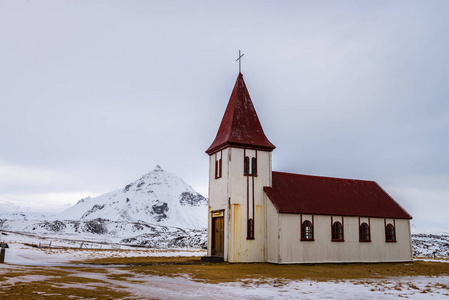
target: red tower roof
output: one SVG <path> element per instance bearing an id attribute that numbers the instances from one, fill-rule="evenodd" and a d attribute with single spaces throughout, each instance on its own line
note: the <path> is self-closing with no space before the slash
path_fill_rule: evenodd
<path id="1" fill-rule="evenodd" d="M 370 181 L 336 178 L 295 174 L 276 172 L 272 172 L 272 187 L 264 187 L 265 192 L 271 201 L 280 213 L 331 215 L 371 217 L 409 219 L 413 218 L 407 212 L 374 181 Z"/>
<path id="2" fill-rule="evenodd" d="M 243 79 L 243 75 L 239 73 L 238 77 L 233 90 L 225 112 L 220 126 L 215 139 L 211 145 L 205 152 L 210 155 L 228 146 L 243 147 L 268 151 L 272 151 L 275 147 L 266 137 L 263 130 L 252 102 Z"/>

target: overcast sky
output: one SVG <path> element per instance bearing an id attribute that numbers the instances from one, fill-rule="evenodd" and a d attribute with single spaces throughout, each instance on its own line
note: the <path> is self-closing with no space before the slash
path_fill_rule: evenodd
<path id="1" fill-rule="evenodd" d="M 420 228 L 433 227 L 449 229 L 449 16 L 449 1 L 111 1 L 0 1 L 0 209 L 14 208 L 32 211 L 58 212 L 85 196 L 96 196 L 122 187 L 150 171 L 157 165 L 181 177 L 207 197 L 208 161 L 205 151 L 214 139 L 238 73 L 237 57 L 239 48 L 243 51 L 242 72 L 266 135 L 277 147 L 273 153 L 273 170 L 305 174 L 375 180 L 414 217 L 413 223 Z"/>

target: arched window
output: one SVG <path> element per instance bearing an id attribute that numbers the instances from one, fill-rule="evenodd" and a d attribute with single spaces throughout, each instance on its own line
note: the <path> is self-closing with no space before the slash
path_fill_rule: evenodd
<path id="1" fill-rule="evenodd" d="M 252 165 L 251 166 L 251 174 L 253 175 L 257 175 L 257 160 L 254 156 L 251 160 Z"/>
<path id="2" fill-rule="evenodd" d="M 368 224 L 366 223 L 362 223 L 360 226 L 360 242 L 370 242 L 370 228 Z"/>
<path id="3" fill-rule="evenodd" d="M 245 156 L 244 161 L 244 175 L 249 175 L 249 167 L 250 161 L 248 156 Z"/>
<path id="4" fill-rule="evenodd" d="M 334 222 L 332 226 L 332 241 L 343 241 L 343 227 L 341 223 L 337 221 L 338 222 Z"/>
<path id="5" fill-rule="evenodd" d="M 309 221 L 307 220 L 302 223 L 301 232 L 301 240 L 313 240 L 313 224 Z"/>
<path id="6" fill-rule="evenodd" d="M 386 241 L 389 242 L 394 242 L 396 241 L 395 230 L 394 226 L 392 224 L 388 224 L 386 227 L 385 231 L 386 233 Z"/>

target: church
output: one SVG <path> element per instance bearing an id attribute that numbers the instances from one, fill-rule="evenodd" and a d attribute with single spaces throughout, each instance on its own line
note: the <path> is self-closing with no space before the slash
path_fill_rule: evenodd
<path id="1" fill-rule="evenodd" d="M 410 225 L 411 216 L 386 192 L 374 181 L 358 180 L 305 175 L 272 171 L 272 151 L 276 148 L 265 135 L 245 84 L 243 74 L 239 74 L 215 139 L 206 151 L 209 156 L 209 191 L 208 256 L 235 263 L 246 262 L 265 262 L 281 264 L 298 263 L 338 263 L 409 262 L 413 261 Z"/>

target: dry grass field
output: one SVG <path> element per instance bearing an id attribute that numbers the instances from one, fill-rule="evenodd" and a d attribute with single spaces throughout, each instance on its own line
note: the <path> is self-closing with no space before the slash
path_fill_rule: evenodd
<path id="1" fill-rule="evenodd" d="M 23 267 L 11 268 L 6 272 L 0 272 L 0 299 L 67 299 L 68 297 L 76 299 L 123 299 L 131 297 L 133 294 L 118 286 L 113 289 L 110 282 L 101 277 L 107 277 L 107 271 L 103 268 L 72 268 L 50 267 L 28 267 Z M 5 271 L 4 269 L 0 269 L 0 271 Z"/>
<path id="2" fill-rule="evenodd" d="M 391 283 L 390 278 L 397 278 L 424 277 L 429 278 L 449 276 L 449 263 L 418 261 L 414 263 L 380 264 L 335 264 L 313 265 L 278 265 L 262 263 L 244 264 L 214 263 L 202 263 L 198 257 L 135 257 L 133 258 L 107 258 L 82 261 L 87 265 L 67 266 L 52 266 L 46 267 L 3 265 L 0 269 L 0 298 L 17 299 L 67 299 L 68 295 L 74 299 L 149 299 L 153 298 L 151 294 L 145 294 L 145 285 L 155 278 L 163 277 L 188 279 L 190 281 L 210 285 L 232 283 L 249 284 L 253 287 L 265 285 L 282 288 L 290 282 L 308 280 L 316 282 L 342 282 L 349 281 L 355 285 L 369 285 L 372 291 L 394 290 L 399 292 L 409 290 L 422 294 L 438 290 L 440 295 L 449 297 L 449 286 L 441 283 L 430 284 L 425 287 L 418 287 L 411 281 L 396 283 Z"/>
<path id="3" fill-rule="evenodd" d="M 221 263 L 202 263 L 198 257 L 136 257 L 132 258 L 107 258 L 90 260 L 85 263 L 100 265 L 122 265 L 122 268 L 136 273 L 163 276 L 176 276 L 187 275 L 193 280 L 210 283 L 233 282 L 249 279 L 263 280 L 269 278 L 276 278 L 282 280 L 301 280 L 305 279 L 319 281 L 359 279 L 413 276 L 449 276 L 449 263 L 419 261 L 412 263 L 390 263 L 368 264 L 327 264 L 305 265 L 280 265 L 264 263 L 239 264 Z"/>

